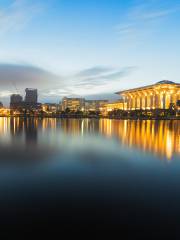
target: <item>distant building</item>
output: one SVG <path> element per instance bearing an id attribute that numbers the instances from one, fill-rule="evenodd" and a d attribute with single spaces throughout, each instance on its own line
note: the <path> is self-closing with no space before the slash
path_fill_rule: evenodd
<path id="1" fill-rule="evenodd" d="M 104 105 L 104 106 L 101 110 L 102 114 L 105 116 L 109 115 L 107 114 L 109 113 L 116 110 L 124 110 L 124 100 L 122 99 L 117 100 L 119 101 L 110 102 Z"/>
<path id="2" fill-rule="evenodd" d="M 13 94 L 12 96 L 11 94 L 10 101 L 12 103 L 21 103 L 23 101 L 23 97 L 21 95 L 17 94 Z"/>
<path id="3" fill-rule="evenodd" d="M 17 94 L 15 94 L 11 95 L 10 100 L 10 108 L 13 110 L 21 111 L 34 110 L 41 110 L 41 104 L 37 102 L 38 94 L 37 89 L 26 89 L 25 92 L 26 92 L 25 101 L 23 101 L 23 97 L 21 95 Z"/>
<path id="4" fill-rule="evenodd" d="M 102 107 L 108 103 L 108 100 L 86 100 L 85 103 L 85 111 L 100 111 Z"/>
<path id="5" fill-rule="evenodd" d="M 59 109 L 59 105 L 58 104 L 50 103 L 44 103 L 46 104 L 42 104 L 42 109 L 44 112 L 51 113 L 56 113 Z"/>
<path id="6" fill-rule="evenodd" d="M 1 101 L 0 103 L 0 109 L 4 108 L 3 107 L 3 103 Z"/>
<path id="7" fill-rule="evenodd" d="M 18 109 L 22 108 L 23 102 L 23 97 L 21 95 L 17 94 L 13 94 L 12 96 L 11 94 L 10 101 L 10 108 L 13 109 Z"/>
<path id="8" fill-rule="evenodd" d="M 180 100 L 178 100 L 176 104 L 177 107 L 180 107 Z"/>
<path id="9" fill-rule="evenodd" d="M 173 105 L 177 106 L 177 103 L 180 99 L 180 84 L 172 82 L 172 81 L 165 80 L 157 83 L 153 85 L 146 86 L 138 88 L 131 89 L 119 92 L 116 93 L 121 96 L 122 96 L 124 100 L 124 104 L 123 109 L 126 110 L 143 110 L 164 109 L 168 109 Z"/>
<path id="10" fill-rule="evenodd" d="M 179 116 L 180 114 L 180 100 L 178 100 L 176 104 L 176 106 Z"/>
<path id="11" fill-rule="evenodd" d="M 25 98 L 25 102 L 28 103 L 37 103 L 38 101 L 38 93 L 37 89 L 26 88 L 25 91 L 26 93 Z"/>
<path id="12" fill-rule="evenodd" d="M 59 102 L 58 106 L 58 110 L 61 111 L 62 111 L 62 102 Z"/>
<path id="13" fill-rule="evenodd" d="M 84 111 L 85 103 L 85 99 L 83 98 L 70 98 L 64 97 L 62 100 L 62 111 L 66 111 L 66 109 L 69 109 L 71 111 Z"/>
<path id="14" fill-rule="evenodd" d="M 25 95 L 24 108 L 27 110 L 41 110 L 42 108 L 42 104 L 38 103 L 38 90 L 36 89 L 30 88 L 26 88 L 25 91 L 26 94 Z"/>

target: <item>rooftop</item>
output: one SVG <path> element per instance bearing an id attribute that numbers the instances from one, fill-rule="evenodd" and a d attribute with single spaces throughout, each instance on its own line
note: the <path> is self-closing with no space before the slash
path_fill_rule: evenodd
<path id="1" fill-rule="evenodd" d="M 121 94 L 127 92 L 125 93 L 139 90 L 145 90 L 151 88 L 152 88 L 157 85 L 162 84 L 170 84 L 178 87 L 179 89 L 180 85 L 179 83 L 176 83 L 172 81 L 167 80 L 163 80 L 161 81 L 160 81 L 154 84 L 140 87 L 135 88 L 131 89 L 124 90 L 119 92 L 116 92 L 116 94 Z"/>
<path id="2" fill-rule="evenodd" d="M 167 80 L 163 80 L 156 83 L 157 84 L 175 84 L 175 82 Z"/>

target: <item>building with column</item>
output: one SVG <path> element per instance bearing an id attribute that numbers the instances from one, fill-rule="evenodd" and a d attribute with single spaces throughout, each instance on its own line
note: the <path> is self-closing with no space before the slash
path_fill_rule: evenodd
<path id="1" fill-rule="evenodd" d="M 175 83 L 171 81 L 165 80 L 158 82 L 155 84 L 137 88 L 122 91 L 115 93 L 122 97 L 124 101 L 124 105 L 123 109 L 126 110 L 143 110 L 164 109 L 169 109 L 171 106 L 176 108 L 180 99 L 180 85 L 179 83 Z"/>

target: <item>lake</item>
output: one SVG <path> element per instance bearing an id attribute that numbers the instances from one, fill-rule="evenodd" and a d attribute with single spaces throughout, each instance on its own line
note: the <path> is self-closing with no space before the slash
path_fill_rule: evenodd
<path id="1" fill-rule="evenodd" d="M 37 154 L 36 162 L 41 162 L 44 158 L 51 162 L 55 154 L 55 152 L 60 159 L 63 154 L 58 154 L 62 151 L 68 154 L 71 149 L 74 155 L 90 151 L 102 155 L 106 152 L 110 154 L 120 155 L 118 157 L 124 157 L 130 160 L 134 159 L 134 153 L 138 159 L 144 158 L 144 161 L 150 158 L 153 160 L 158 160 L 166 162 L 178 159 L 180 154 L 180 126 L 178 120 L 166 121 L 156 121 L 149 120 L 145 121 L 119 120 L 102 119 L 98 120 L 86 119 L 43 119 L 29 118 L 25 119 L 21 118 L 0 118 L 0 147 L 6 164 L 10 159 L 15 165 L 17 161 L 23 160 L 26 164 L 25 158 L 29 159 L 31 154 L 35 155 Z M 13 151 L 15 151 L 19 158 L 15 159 Z M 24 153 L 23 157 L 21 160 L 21 154 Z M 45 153 L 49 151 L 49 156 Z M 32 147 L 34 151 L 30 151 Z M 10 156 L 12 152 L 13 157 Z"/>
<path id="2" fill-rule="evenodd" d="M 142 121 L 99 119 L 70 119 L 0 118 L 0 193 L 1 221 L 6 222 L 12 221 L 28 222 L 34 217 L 47 223 L 50 218 L 65 224 L 76 223 L 119 224 L 132 227 L 135 225 L 137 230 L 142 224 L 145 228 L 165 226 L 176 228 L 180 219 L 180 133 L 180 125 L 178 120 L 166 121 Z"/>

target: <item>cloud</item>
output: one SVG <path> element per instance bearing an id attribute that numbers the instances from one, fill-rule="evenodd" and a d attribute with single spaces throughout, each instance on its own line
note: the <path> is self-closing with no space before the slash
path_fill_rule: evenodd
<path id="1" fill-rule="evenodd" d="M 16 87 L 20 94 L 24 94 L 24 89 L 28 87 L 37 88 L 41 91 L 45 91 L 42 89 L 49 89 L 58 85 L 58 88 L 63 87 L 63 82 L 61 77 L 49 72 L 45 70 L 34 66 L 24 65 L 4 64 L 0 64 L 0 96 L 1 98 L 5 98 L 9 97 L 12 93 L 16 93 Z"/>
<path id="2" fill-rule="evenodd" d="M 6 64 L 0 63 L 0 101 L 4 101 L 6 105 L 9 103 L 9 96 L 13 93 L 17 92 L 24 96 L 24 89 L 28 87 L 33 88 L 37 88 L 39 92 L 39 101 L 47 102 L 48 101 L 59 101 L 61 97 L 66 96 L 85 96 L 101 94 L 108 93 L 112 93 L 117 90 L 116 87 L 124 77 L 128 76 L 137 68 L 133 67 L 116 68 L 103 66 L 97 66 L 87 69 L 82 70 L 78 72 L 68 75 L 62 76 L 56 75 L 50 72 L 35 66 L 12 64 Z"/>
<path id="3" fill-rule="evenodd" d="M 86 74 L 83 75 L 81 71 L 81 73 L 76 75 L 75 78 L 75 79 L 81 76 L 81 77 L 76 85 L 87 86 L 98 86 L 100 85 L 118 80 L 123 77 L 129 74 L 130 74 L 130 72 L 134 70 L 134 67 L 127 67 L 119 69 L 114 68 L 102 67 L 96 67 L 82 71 Z"/>
<path id="4" fill-rule="evenodd" d="M 7 87 L 7 85 L 14 84 L 21 88 L 28 85 L 32 85 L 32 87 L 42 87 L 53 82 L 57 82 L 60 78 L 60 77 L 47 71 L 37 67 L 28 65 L 24 65 L 4 64 L 0 64 L 0 81 L 1 89 Z"/>
<path id="5" fill-rule="evenodd" d="M 53 97 L 54 96 L 66 96 L 70 95 L 77 96 L 85 96 L 104 93 L 111 92 L 115 91 L 116 89 L 117 84 L 119 84 L 120 80 L 129 75 L 137 68 L 135 67 L 131 67 L 117 68 L 102 66 L 96 66 L 91 68 L 82 70 L 72 75 L 68 76 L 65 77 L 64 80 L 66 83 L 64 87 L 63 86 L 63 90 L 58 88 L 47 91 L 44 95 Z"/>
<path id="6" fill-rule="evenodd" d="M 27 23 L 29 23 L 34 16 L 42 11 L 43 7 L 37 2 L 39 1 L 29 0 L 13 0 L 11 4 L 4 8 L 1 7 L 0 10 L 0 34 L 2 34 L 6 33 L 10 31 L 15 31 L 20 30 L 25 27 Z"/>
<path id="7" fill-rule="evenodd" d="M 162 21 L 166 20 L 167 17 L 169 17 L 175 13 L 180 11 L 180 4 L 174 4 L 173 1 L 156 0 L 147 0 L 145 1 L 134 1 L 134 5 L 128 9 L 128 10 L 123 16 L 121 23 L 115 27 L 118 34 L 122 37 L 126 37 L 133 38 L 133 39 L 138 36 L 142 36 L 141 37 L 145 34 L 146 36 L 149 32 L 150 34 L 154 31 L 156 31 L 159 25 L 158 24 L 162 23 Z"/>
<path id="8" fill-rule="evenodd" d="M 112 70 L 112 68 L 108 67 L 101 66 L 97 66 L 92 68 L 91 68 L 80 71 L 76 76 L 79 77 L 87 77 L 94 76 L 98 75 L 103 74 Z"/>

